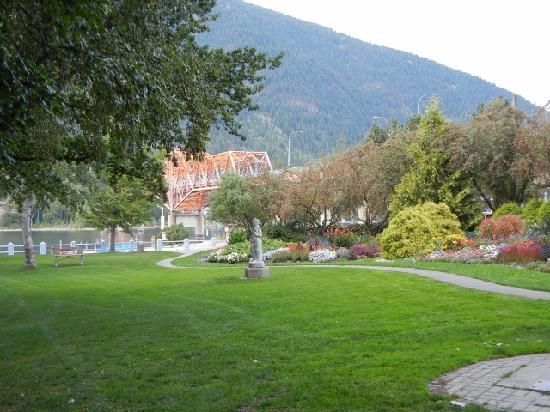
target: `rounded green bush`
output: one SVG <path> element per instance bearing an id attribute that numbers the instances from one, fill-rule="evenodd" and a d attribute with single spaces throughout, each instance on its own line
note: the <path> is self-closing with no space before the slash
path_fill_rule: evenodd
<path id="1" fill-rule="evenodd" d="M 247 240 L 248 236 L 246 230 L 241 228 L 233 228 L 230 233 L 228 240 L 228 244 L 230 245 L 243 242 Z"/>
<path id="2" fill-rule="evenodd" d="M 522 214 L 522 210 L 520 206 L 516 203 L 514 202 L 506 202 L 508 203 L 504 203 L 494 212 L 493 217 L 498 217 L 506 215 L 516 215 L 521 216 Z"/>
<path id="3" fill-rule="evenodd" d="M 526 204 L 522 211 L 521 215 L 522 217 L 528 225 L 535 225 L 538 221 L 538 213 L 542 203 L 541 199 L 530 199 Z"/>
<path id="4" fill-rule="evenodd" d="M 443 243 L 450 234 L 462 234 L 460 223 L 457 217 L 452 213 L 446 204 L 436 204 L 431 201 L 423 204 L 403 209 L 391 219 L 387 228 L 382 232 L 380 239 L 382 256 L 389 259 L 413 257 L 430 253 Z"/>
<path id="5" fill-rule="evenodd" d="M 538 210 L 537 217 L 537 222 L 536 222 L 540 229 L 543 233 L 550 234 L 550 202 L 547 201 L 542 203 Z"/>
<path id="6" fill-rule="evenodd" d="M 176 241 L 183 240 L 187 238 L 189 238 L 189 233 L 187 229 L 182 225 L 184 224 L 176 224 L 178 225 L 173 225 L 169 227 L 165 230 L 166 238 L 169 241 Z"/>

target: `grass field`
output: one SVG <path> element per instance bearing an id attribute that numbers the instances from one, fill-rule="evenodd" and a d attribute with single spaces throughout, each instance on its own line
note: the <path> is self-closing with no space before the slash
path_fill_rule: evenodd
<path id="1" fill-rule="evenodd" d="M 22 257 L 0 257 L 0 410 L 187 410 L 191 411 L 318 410 L 426 411 L 451 409 L 446 399 L 429 395 L 426 384 L 445 372 L 480 360 L 520 354 L 550 352 L 550 302 L 529 300 L 462 289 L 422 278 L 402 274 L 350 269 L 272 267 L 271 279 L 242 281 L 243 266 L 178 269 L 163 269 L 153 264 L 169 253 L 86 255 L 84 267 L 69 259 L 53 269 L 51 257 L 39 257 L 39 270 L 21 270 Z"/>
<path id="2" fill-rule="evenodd" d="M 473 264 L 419 261 L 414 262 L 399 260 L 391 262 L 385 262 L 377 263 L 375 259 L 361 259 L 355 260 L 339 259 L 330 264 L 347 265 L 390 266 L 401 267 L 409 267 L 423 269 L 429 269 L 463 275 L 499 284 L 535 290 L 550 291 L 550 274 L 535 270 L 530 270 L 523 268 L 500 264 L 482 264 L 484 263 Z M 174 265 L 179 266 L 207 267 L 218 266 L 225 267 L 229 265 L 225 264 L 210 264 L 197 262 L 197 258 L 194 256 L 174 260 Z M 200 255 L 207 255 L 207 252 Z"/>

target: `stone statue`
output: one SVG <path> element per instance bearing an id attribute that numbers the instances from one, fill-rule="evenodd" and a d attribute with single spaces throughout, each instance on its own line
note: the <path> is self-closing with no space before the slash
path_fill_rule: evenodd
<path id="1" fill-rule="evenodd" d="M 252 257 L 249 262 L 248 266 L 245 269 L 245 278 L 265 278 L 270 276 L 270 270 L 265 264 L 263 260 L 262 245 L 262 236 L 261 223 L 259 219 L 255 218 L 252 223 L 253 223 L 253 229 L 252 234 L 253 238 L 251 244 L 251 253 Z"/>
<path id="2" fill-rule="evenodd" d="M 255 218 L 253 221 L 253 228 L 252 251 L 252 258 L 251 263 L 263 263 L 262 252 L 262 233 L 259 219 Z"/>

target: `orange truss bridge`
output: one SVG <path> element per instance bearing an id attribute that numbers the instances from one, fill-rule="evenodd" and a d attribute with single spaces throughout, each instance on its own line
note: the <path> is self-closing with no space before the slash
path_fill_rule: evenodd
<path id="1" fill-rule="evenodd" d="M 254 176 L 266 171 L 272 171 L 272 165 L 266 152 L 230 151 L 214 155 L 206 154 L 203 160 L 192 160 L 186 161 L 186 153 L 179 150 L 172 153 L 176 161 L 165 160 L 165 177 L 168 187 L 167 197 L 168 201 L 167 205 L 170 210 L 187 213 L 198 213 L 207 206 L 209 193 L 218 186 L 222 176 L 228 172 L 233 172 L 243 176 Z"/>

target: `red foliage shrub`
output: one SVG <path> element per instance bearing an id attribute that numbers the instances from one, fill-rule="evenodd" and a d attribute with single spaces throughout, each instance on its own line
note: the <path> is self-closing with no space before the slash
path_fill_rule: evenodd
<path id="1" fill-rule="evenodd" d="M 355 260 L 361 258 L 377 257 L 380 253 L 380 249 L 378 246 L 369 244 L 353 244 L 349 249 L 349 255 L 348 259 Z"/>
<path id="2" fill-rule="evenodd" d="M 327 229 L 326 234 L 330 242 L 336 247 L 344 247 L 348 248 L 357 240 L 357 236 L 350 230 L 346 228 L 341 227 L 337 227 L 332 229 Z"/>
<path id="3" fill-rule="evenodd" d="M 513 236 L 522 234 L 525 229 L 525 223 L 521 217 L 516 215 L 506 215 L 496 218 L 483 220 L 480 224 L 479 231 L 481 237 L 487 239 L 494 241 L 506 240 Z"/>
<path id="4" fill-rule="evenodd" d="M 522 241 L 512 244 L 506 245 L 501 249 L 498 260 L 506 263 L 513 262 L 530 262 L 543 259 L 543 250 L 541 245 L 532 241 Z"/>
<path id="5" fill-rule="evenodd" d="M 304 244 L 300 243 L 296 244 L 290 245 L 286 248 L 290 251 L 292 251 L 301 252 L 306 250 L 306 246 Z"/>

